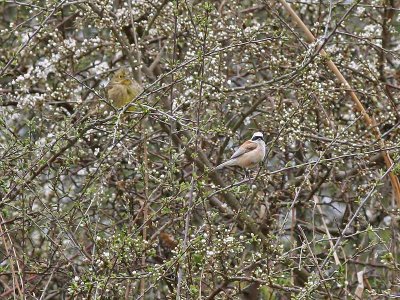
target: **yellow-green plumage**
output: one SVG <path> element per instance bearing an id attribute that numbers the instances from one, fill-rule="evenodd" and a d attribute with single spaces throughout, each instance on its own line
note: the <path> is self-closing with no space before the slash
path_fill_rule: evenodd
<path id="1" fill-rule="evenodd" d="M 115 73 L 107 87 L 107 91 L 108 97 L 112 103 L 116 108 L 120 108 L 129 103 L 139 95 L 143 90 L 141 86 L 134 80 L 129 77 L 129 73 L 126 69 L 122 68 Z M 135 111 L 134 107 L 130 107 L 127 111 Z"/>

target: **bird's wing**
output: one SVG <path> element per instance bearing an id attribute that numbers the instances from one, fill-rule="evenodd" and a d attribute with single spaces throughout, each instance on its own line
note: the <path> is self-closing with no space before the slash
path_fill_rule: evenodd
<path id="1" fill-rule="evenodd" d="M 143 89 L 142 88 L 137 82 L 133 80 L 129 80 L 129 84 L 127 86 L 127 90 L 129 97 L 130 95 L 132 99 L 137 97 L 137 95 L 141 93 Z"/>
<path id="2" fill-rule="evenodd" d="M 255 149 L 256 149 L 258 144 L 249 140 L 245 142 L 235 151 L 231 158 L 232 159 L 236 158 L 242 155 Z"/>
<path id="3" fill-rule="evenodd" d="M 125 105 L 130 101 L 129 96 L 128 96 L 126 87 L 121 85 L 115 84 L 107 91 L 108 97 L 113 103 L 117 108 L 119 108 Z"/>

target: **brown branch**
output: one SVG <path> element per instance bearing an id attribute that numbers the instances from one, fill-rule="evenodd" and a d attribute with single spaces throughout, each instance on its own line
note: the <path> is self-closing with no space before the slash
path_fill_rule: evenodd
<path id="1" fill-rule="evenodd" d="M 13 284 L 16 287 L 12 289 L 14 290 L 18 290 L 19 298 L 20 296 L 22 300 L 23 299 L 24 291 L 24 283 L 21 276 L 22 276 L 22 272 L 20 267 L 18 263 L 18 258 L 16 253 L 15 248 L 13 245 L 12 240 L 5 225 L 1 226 L 0 227 L 0 232 L 3 242 L 4 247 L 9 261 L 9 264 L 11 272 Z M 2 223 L 3 224 L 4 220 L 2 214 L 0 214 L 0 219 Z M 20 287 L 19 280 L 20 278 L 21 280 L 21 285 Z M 16 271 L 14 264 L 16 265 L 17 269 Z M 8 245 L 8 240 L 10 243 L 10 245 Z M 3 226 L 4 226 L 4 230 L 3 231 Z M 19 277 L 18 275 L 19 272 Z"/>
<path id="2" fill-rule="evenodd" d="M 379 142 L 381 149 L 385 149 L 385 142 L 382 140 L 380 131 L 376 124 L 375 120 L 369 116 L 366 110 L 354 91 L 353 92 L 350 85 L 334 63 L 329 57 L 329 56 L 322 48 L 319 53 L 326 61 L 328 67 L 334 74 L 343 85 L 347 91 L 354 103 L 356 108 L 362 115 L 366 124 L 371 130 Z M 293 21 L 299 26 L 303 33 L 309 43 L 313 43 L 317 41 L 312 33 L 305 24 L 291 7 L 285 0 L 279 0 L 284 7 L 290 15 Z M 396 198 L 398 207 L 400 207 L 400 183 L 398 177 L 392 172 L 390 172 L 389 175 L 395 197 Z M 382 150 L 383 157 L 387 168 L 391 167 L 393 163 L 388 151 Z"/>

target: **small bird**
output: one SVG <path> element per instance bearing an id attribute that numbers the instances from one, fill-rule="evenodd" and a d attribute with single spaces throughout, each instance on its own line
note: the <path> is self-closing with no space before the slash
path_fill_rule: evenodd
<path id="1" fill-rule="evenodd" d="M 128 104 L 142 92 L 142 88 L 139 83 L 134 80 L 130 78 L 128 70 L 124 68 L 122 68 L 115 73 L 107 87 L 107 94 L 112 103 L 116 108 L 120 108 Z M 129 107 L 126 111 L 135 111 L 134 107 Z"/>
<path id="2" fill-rule="evenodd" d="M 257 166 L 264 159 L 266 151 L 265 147 L 266 148 L 262 132 L 257 132 L 253 134 L 252 139 L 243 143 L 236 151 L 229 160 L 217 166 L 215 169 L 218 170 L 228 166 L 239 166 L 245 168 L 253 168 Z"/>

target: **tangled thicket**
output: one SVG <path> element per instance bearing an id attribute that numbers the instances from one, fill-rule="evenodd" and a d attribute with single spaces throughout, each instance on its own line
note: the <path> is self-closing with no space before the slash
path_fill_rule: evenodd
<path id="1" fill-rule="evenodd" d="M 262 0 L 170 1 L 166 0 L 110 1 L 37 0 L 30 2 L 5 1 L 1 2 L 0 99 L 0 298 L 59 299 L 64 297 L 104 299 L 258 299 L 381 299 L 399 296 L 399 212 L 387 165 L 383 163 L 382 146 L 387 149 L 393 159 L 392 174 L 400 174 L 399 156 L 400 36 L 400 4 L 399 0 L 365 1 L 290 1 L 291 6 L 316 37 L 316 43 L 309 43 L 280 1 Z M 254 131 L 262 131 L 267 138 L 268 152 L 265 162 L 248 177 L 238 167 L 214 172 L 212 167 L 228 158 L 239 144 L 250 137 Z M 143 86 L 143 92 L 127 106 L 118 110 L 110 104 L 105 88 L 109 79 L 122 66 L 129 68 L 133 77 Z M 331 58 L 359 98 L 382 135 L 383 144 L 353 105 L 347 87 L 340 83 L 325 63 Z M 329 56 L 318 55 L 322 46 Z"/>

